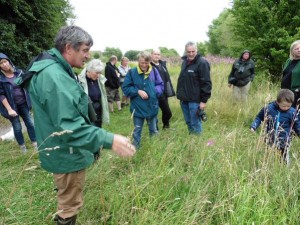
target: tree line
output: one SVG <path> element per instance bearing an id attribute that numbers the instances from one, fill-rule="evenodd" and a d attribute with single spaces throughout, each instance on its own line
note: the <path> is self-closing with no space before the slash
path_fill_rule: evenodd
<path id="1" fill-rule="evenodd" d="M 300 1 L 294 0 L 233 0 L 231 9 L 225 9 L 210 25 L 208 33 L 209 41 L 205 43 L 202 43 L 202 47 L 207 53 L 224 56 L 239 57 L 241 53 L 244 49 L 249 49 L 253 54 L 258 69 L 264 71 L 277 80 L 281 77 L 282 67 L 285 61 L 289 56 L 289 49 L 292 42 L 296 40 L 300 39 L 300 16 L 298 10 L 300 6 Z"/>
<path id="2" fill-rule="evenodd" d="M 72 8 L 67 0 L 55 0 L 51 1 L 45 0 L 33 0 L 29 1 L 23 0 L 0 0 L 0 28 L 1 32 L 0 45 L 0 51 L 8 55 L 12 61 L 22 68 L 26 68 L 26 66 L 35 55 L 46 49 L 53 47 L 55 34 L 57 33 L 61 26 L 66 25 L 68 19 L 73 18 Z"/>
<path id="3" fill-rule="evenodd" d="M 280 78 L 283 63 L 288 57 L 290 44 L 295 40 L 299 39 L 300 35 L 300 17 L 298 11 L 300 7 L 300 1 L 294 0 L 232 0 L 230 9 L 225 9 L 212 23 L 209 27 L 208 36 L 210 41 L 197 43 L 199 51 L 204 55 L 208 54 L 217 55 L 228 57 L 239 57 L 242 51 L 246 49 L 250 50 L 253 54 L 258 69 L 267 73 L 274 78 Z M 20 67 L 25 68 L 31 58 L 40 52 L 53 46 L 54 36 L 61 26 L 65 25 L 74 19 L 73 10 L 68 0 L 56 0 L 52 1 L 40 0 L 33 0 L 29 1 L 21 0 L 0 0 L 0 26 L 1 32 L 0 47 L 0 51 L 7 53 L 13 61 L 17 63 Z M 95 58 L 100 57 L 109 58 L 113 53 L 120 59 L 123 55 L 134 61 L 139 50 L 132 50 L 128 51 L 123 54 L 120 49 L 107 47 L 102 53 L 95 52 Z M 170 57 L 179 56 L 175 49 L 168 49 L 164 47 L 160 47 L 162 54 L 166 57 Z"/>
<path id="4" fill-rule="evenodd" d="M 143 50 L 130 50 L 126 52 L 123 54 L 121 50 L 119 48 L 107 47 L 106 47 L 103 52 L 95 52 L 93 55 L 94 58 L 104 58 L 102 59 L 107 60 L 113 55 L 117 56 L 118 60 L 120 60 L 122 56 L 124 56 L 128 58 L 128 59 L 132 61 L 136 61 L 138 53 Z M 178 52 L 174 49 L 173 48 L 169 49 L 165 47 L 159 47 L 160 50 L 162 55 L 166 58 L 179 56 Z M 148 49 L 146 50 L 150 51 L 153 49 Z"/>

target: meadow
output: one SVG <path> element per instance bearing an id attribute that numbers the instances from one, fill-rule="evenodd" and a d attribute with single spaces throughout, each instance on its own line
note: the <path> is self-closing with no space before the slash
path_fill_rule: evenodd
<path id="1" fill-rule="evenodd" d="M 86 185 L 84 191 L 85 203 L 78 217 L 77 224 L 88 225 L 108 224 L 113 225 L 169 225 L 182 224 L 187 225 L 218 224 L 299 224 L 300 199 L 300 187 L 299 140 L 294 138 L 291 149 L 291 165 L 288 167 L 280 162 L 277 155 L 265 146 L 261 129 L 254 133 L 250 132 L 249 127 L 259 110 L 267 103 L 275 99 L 279 86 L 271 83 L 264 74 L 257 74 L 251 87 L 247 103 L 235 103 L 231 97 L 231 90 L 227 85 L 227 79 L 232 63 L 226 60 L 220 61 L 211 59 L 211 74 L 213 85 L 213 92 L 206 109 L 208 121 L 203 123 L 204 132 L 201 136 L 189 135 L 183 117 L 178 100 L 174 97 L 169 99 L 172 110 L 171 129 L 161 130 L 161 114 L 159 114 L 160 134 L 150 139 L 147 126 L 144 127 L 141 147 L 133 159 L 121 159 L 108 150 L 103 150 L 100 158 L 94 165 L 87 169 Z M 0 224 L 30 225 L 53 224 L 52 218 L 56 210 L 56 193 L 51 174 L 41 168 L 36 152 L 32 149 L 24 156 L 15 142 L 0 142 L 1 155 L 0 186 Z M 131 135 L 133 128 L 128 106 L 121 111 L 111 114 L 111 124 L 103 127 L 107 130 L 127 136 Z M 172 64 L 168 67 L 175 87 L 181 66 Z"/>

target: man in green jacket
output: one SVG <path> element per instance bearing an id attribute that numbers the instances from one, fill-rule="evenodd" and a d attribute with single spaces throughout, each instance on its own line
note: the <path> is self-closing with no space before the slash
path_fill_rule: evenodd
<path id="1" fill-rule="evenodd" d="M 110 148 L 116 153 L 121 156 L 133 156 L 135 152 L 135 148 L 126 137 L 119 135 L 115 135 L 105 130 L 92 125 L 88 117 L 88 97 L 78 82 L 72 69 L 72 67 L 82 68 L 89 57 L 89 50 L 93 43 L 92 37 L 85 31 L 79 27 L 75 26 L 66 26 L 61 29 L 57 35 L 55 41 L 55 48 L 43 53 L 46 57 L 33 63 L 29 71 L 34 72 L 28 84 L 28 88 L 33 106 L 35 126 L 37 135 L 37 140 L 39 147 L 39 155 L 42 167 L 46 170 L 54 174 L 54 182 L 58 189 L 57 195 L 58 207 L 58 220 L 57 224 L 66 224 L 73 225 L 76 221 L 76 216 L 80 208 L 83 204 L 83 189 L 85 177 L 85 169 L 94 162 L 93 153 L 98 152 L 102 148 Z"/>

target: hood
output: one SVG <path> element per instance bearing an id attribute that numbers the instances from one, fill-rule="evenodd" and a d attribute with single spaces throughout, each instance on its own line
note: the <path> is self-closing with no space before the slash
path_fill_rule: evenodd
<path id="1" fill-rule="evenodd" d="M 14 67 L 15 67 L 11 60 L 10 60 L 8 56 L 3 53 L 0 53 L 0 60 L 3 59 L 5 59 L 9 61 L 13 68 Z"/>
<path id="2" fill-rule="evenodd" d="M 249 53 L 249 59 L 247 60 L 250 60 L 252 55 L 251 56 L 251 52 L 248 50 L 244 50 L 241 55 L 240 58 L 240 60 L 242 60 L 244 53 Z"/>

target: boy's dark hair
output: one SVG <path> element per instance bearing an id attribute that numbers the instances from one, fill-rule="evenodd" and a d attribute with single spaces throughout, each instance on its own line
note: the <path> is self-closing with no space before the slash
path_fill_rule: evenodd
<path id="1" fill-rule="evenodd" d="M 277 97 L 277 102 L 280 103 L 284 101 L 289 103 L 293 103 L 294 101 L 294 94 L 291 90 L 287 89 L 281 89 L 278 94 Z"/>

